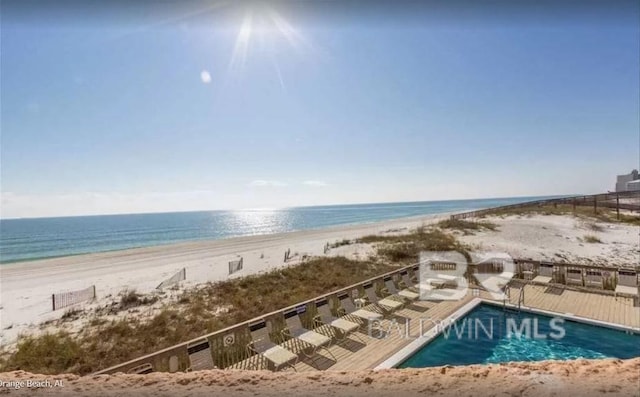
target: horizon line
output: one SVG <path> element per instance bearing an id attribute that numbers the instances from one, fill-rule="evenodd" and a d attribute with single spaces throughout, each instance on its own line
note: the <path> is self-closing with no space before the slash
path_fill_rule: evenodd
<path id="1" fill-rule="evenodd" d="M 194 213 L 199 212 L 213 212 L 263 210 L 275 211 L 302 208 L 325 207 L 332 207 L 354 205 L 352 206 L 363 205 L 394 204 L 402 204 L 432 202 L 459 201 L 488 200 L 518 198 L 558 197 L 565 196 L 578 196 L 582 194 L 554 194 L 550 195 L 531 195 L 513 196 L 491 197 L 482 197 L 455 199 L 421 200 L 399 201 L 359 202 L 361 203 L 321 204 L 297 206 L 290 206 L 271 208 L 263 207 L 228 209 L 198 209 L 188 210 L 166 211 L 119 213 L 88 214 L 80 215 L 63 215 L 27 217 L 11 217 L 5 218 L 0 216 L 0 221 L 33 219 L 47 219 L 68 218 L 89 217 L 112 216 L 143 215 L 166 214 Z"/>

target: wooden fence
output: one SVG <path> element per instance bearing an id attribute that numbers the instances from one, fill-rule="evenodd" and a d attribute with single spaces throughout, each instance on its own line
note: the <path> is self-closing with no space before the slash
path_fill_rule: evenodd
<path id="1" fill-rule="evenodd" d="M 534 206 L 557 205 L 561 204 L 572 205 L 574 209 L 578 206 L 588 206 L 594 208 L 594 213 L 597 213 L 598 208 L 616 209 L 618 220 L 620 216 L 620 210 L 640 211 L 640 190 L 634 191 L 577 196 L 538 200 L 514 204 L 501 206 L 454 214 L 449 217 L 453 220 L 489 215 L 497 210 L 507 210 L 525 208 Z M 627 203 L 619 201 L 630 198 L 637 199 L 637 203 Z"/>
<path id="2" fill-rule="evenodd" d="M 81 290 L 52 294 L 52 305 L 53 311 L 66 307 L 74 305 L 81 302 L 93 299 L 96 297 L 96 291 L 95 284 L 89 287 Z"/>
<path id="3" fill-rule="evenodd" d="M 179 283 L 177 282 L 184 281 L 186 278 L 186 268 L 183 268 L 180 270 L 175 274 L 169 278 L 160 283 L 156 288 L 157 289 L 162 289 L 173 285 Z"/>

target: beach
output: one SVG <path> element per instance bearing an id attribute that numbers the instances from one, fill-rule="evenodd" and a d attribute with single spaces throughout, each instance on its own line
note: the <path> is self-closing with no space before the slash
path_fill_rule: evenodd
<path id="1" fill-rule="evenodd" d="M 97 298 L 94 302 L 73 306 L 88 309 L 106 305 L 117 299 L 117 295 L 126 290 L 134 290 L 140 293 L 152 293 L 160 283 L 182 269 L 186 268 L 186 280 L 179 285 L 181 290 L 206 282 L 228 279 L 228 262 L 243 258 L 243 269 L 230 277 L 239 277 L 271 270 L 279 267 L 299 264 L 303 256 L 323 256 L 325 245 L 348 239 L 353 239 L 371 234 L 398 233 L 446 218 L 449 214 L 440 214 L 373 223 L 285 233 L 232 238 L 219 240 L 191 242 L 48 259 L 0 265 L 1 291 L 0 329 L 3 344 L 13 343 L 21 332 L 37 329 L 39 324 L 59 318 L 65 313 L 64 309 L 52 311 L 52 294 L 82 289 L 95 285 Z M 365 259 L 373 251 L 369 245 L 351 244 L 331 249 L 326 255 L 341 255 L 356 259 Z M 284 254 L 289 249 L 291 253 L 291 259 L 284 263 Z M 171 295 L 177 291 L 167 291 Z"/>
<path id="2" fill-rule="evenodd" d="M 305 256 L 344 256 L 351 259 L 364 259 L 375 254 L 375 245 L 355 243 L 356 238 L 374 234 L 381 235 L 402 234 L 423 225 L 430 225 L 447 218 L 449 213 L 364 224 L 294 232 L 174 244 L 0 265 L 1 278 L 0 329 L 2 345 L 12 345 L 20 334 L 41 330 L 55 331 L 61 329 L 50 320 L 60 319 L 68 310 L 80 309 L 85 313 L 100 307 L 105 307 L 118 300 L 121 293 L 134 290 L 141 294 L 151 294 L 159 300 L 134 314 L 142 318 L 155 312 L 165 303 L 172 302 L 180 292 L 210 281 L 216 281 L 269 271 L 277 268 L 299 264 Z M 514 257 L 538 260 L 550 260 L 610 266 L 633 266 L 640 261 L 640 251 L 638 245 L 638 227 L 626 224 L 597 223 L 597 233 L 592 223 L 569 215 L 530 215 L 525 216 L 490 217 L 483 219 L 497 225 L 496 230 L 481 230 L 469 233 L 450 231 L 462 242 L 474 249 L 505 252 Z M 96 289 L 95 301 L 75 305 L 67 309 L 52 310 L 52 294 L 82 289 L 94 285 Z M 186 269 L 186 279 L 175 288 L 166 288 L 161 292 L 155 288 L 182 268 Z M 64 329 L 73 332 L 81 328 L 87 320 L 86 315 L 63 324 Z M 243 270 L 228 276 L 228 262 L 243 258 Z M 601 243 L 588 243 L 584 241 L 584 235 L 596 234 Z M 285 263 L 283 256 L 288 249 L 292 257 Z M 336 246 L 324 253 L 327 244 Z M 348 240 L 349 244 L 334 244 Z M 126 311 L 120 315 L 133 314 Z"/>
<path id="3" fill-rule="evenodd" d="M 76 375 L 60 375 L 52 376 L 34 375 L 20 371 L 1 374 L 3 382 L 13 382 L 8 385 L 26 385 L 29 380 L 38 382 L 49 381 L 43 388 L 26 388 L 17 389 L 7 386 L 0 389 L 0 394 L 23 395 L 82 396 L 86 395 L 119 396 L 125 393 L 134 396 L 201 396 L 220 395 L 277 397 L 286 393 L 303 396 L 387 396 L 391 395 L 412 396 L 436 395 L 446 397 L 531 396 L 540 397 L 563 396 L 579 396 L 584 397 L 605 396 L 636 397 L 640 395 L 640 358 L 626 360 L 608 359 L 598 360 L 550 361 L 467 366 L 463 367 L 441 367 L 418 369 L 343 372 L 329 371 L 310 373 L 275 373 L 264 371 L 200 371 L 188 373 L 154 373 L 146 375 L 127 375 L 123 374 L 80 377 Z M 62 382 L 54 387 L 56 380 Z"/>

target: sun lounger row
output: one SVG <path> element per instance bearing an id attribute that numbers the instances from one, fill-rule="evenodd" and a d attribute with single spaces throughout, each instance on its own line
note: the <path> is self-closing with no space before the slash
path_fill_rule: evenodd
<path id="1" fill-rule="evenodd" d="M 410 274 L 408 269 L 393 275 L 388 275 L 380 279 L 366 282 L 357 286 L 319 298 L 313 301 L 253 321 L 220 335 L 210 336 L 186 345 L 187 371 L 234 368 L 245 369 L 267 369 L 275 371 L 287 369 L 295 369 L 295 365 L 302 360 L 313 366 L 320 357 L 337 362 L 336 358 L 329 348 L 335 344 L 341 345 L 352 340 L 363 345 L 367 343 L 359 331 L 365 331 L 369 321 L 378 320 L 391 315 L 419 297 L 415 284 L 416 274 Z M 153 372 L 153 367 L 149 362 L 132 368 L 129 373 L 146 373 Z"/>
<path id="2" fill-rule="evenodd" d="M 627 269 L 605 268 L 582 266 L 567 264 L 555 264 L 551 262 L 520 261 L 518 264 L 519 268 L 518 273 L 520 278 L 542 284 L 547 284 L 554 283 L 582 287 L 587 287 L 614 290 L 616 296 L 620 294 L 634 296 L 640 296 L 640 284 L 638 279 L 639 269 Z"/>

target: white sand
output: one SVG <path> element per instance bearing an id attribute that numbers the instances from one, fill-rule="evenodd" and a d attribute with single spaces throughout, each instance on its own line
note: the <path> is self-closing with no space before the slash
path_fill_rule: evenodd
<path id="1" fill-rule="evenodd" d="M 640 262 L 640 227 L 632 225 L 594 222 L 602 231 L 595 231 L 589 227 L 594 221 L 586 221 L 570 216 L 540 215 L 527 216 L 489 217 L 482 219 L 499 225 L 496 231 L 485 230 L 471 235 L 457 235 L 462 242 L 490 251 L 506 252 L 513 257 L 576 263 L 590 265 L 617 266 L 637 266 Z M 590 243 L 585 241 L 585 235 L 591 235 L 600 239 L 603 243 Z"/>
<path id="2" fill-rule="evenodd" d="M 39 324 L 61 317 L 66 310 L 52 311 L 51 294 L 79 289 L 95 284 L 98 298 L 94 303 L 73 306 L 87 310 L 106 305 L 117 300 L 117 294 L 128 288 L 143 293 L 151 293 L 159 283 L 182 268 L 186 268 L 187 280 L 180 285 L 182 290 L 204 282 L 228 279 L 228 262 L 243 256 L 245 269 L 231 277 L 239 277 L 266 271 L 279 267 L 298 264 L 303 255 L 323 256 L 324 244 L 371 234 L 393 234 L 404 233 L 420 225 L 435 222 L 448 216 L 444 215 L 411 218 L 361 225 L 211 241 L 194 242 L 18 263 L 0 266 L 0 345 L 13 344 L 20 333 L 38 330 Z M 477 232 L 473 235 L 458 234 L 463 242 L 486 250 L 507 252 L 513 256 L 542 260 L 568 261 L 578 263 L 623 266 L 635 265 L 640 262 L 640 250 L 639 227 L 620 224 L 601 224 L 603 232 L 592 231 L 579 219 L 569 216 L 551 216 L 537 215 L 528 217 L 486 218 L 499 225 L 498 230 Z M 340 255 L 355 259 L 366 259 L 375 250 L 367 244 L 352 244 L 332 249 L 327 255 Z M 136 309 L 130 313 L 139 316 L 157 309 L 167 299 L 162 299 L 153 306 Z M 84 318 L 65 324 L 71 331 L 79 329 L 88 319 Z M 602 244 L 580 241 L 588 234 L 595 235 L 602 240 Z M 299 254 L 285 264 L 283 258 L 286 249 Z M 166 296 L 174 296 L 180 291 L 168 291 Z M 49 329 L 58 329 L 52 324 Z"/>
<path id="3" fill-rule="evenodd" d="M 20 371 L 0 374 L 0 381 L 13 382 L 4 388 L 0 386 L 0 394 L 23 396 L 39 395 L 68 396 L 189 396 L 252 396 L 279 397 L 284 395 L 312 397 L 341 396 L 363 397 L 394 396 L 410 397 L 418 396 L 467 397 L 511 396 L 532 397 L 572 396 L 589 397 L 602 396 L 629 397 L 640 396 L 640 358 L 628 360 L 605 359 L 601 360 L 551 361 L 413 369 L 344 372 L 330 371 L 305 373 L 253 371 L 201 371 L 186 373 L 154 373 L 146 375 L 128 375 L 122 374 L 79 377 L 75 375 L 58 375 L 52 376 L 34 375 Z M 13 389 L 9 386 L 21 381 L 26 385 L 27 380 L 38 381 L 49 381 L 52 387 Z M 54 387 L 55 380 L 62 381 L 62 386 Z"/>
<path id="4" fill-rule="evenodd" d="M 53 311 L 51 294 L 85 288 L 95 284 L 97 300 L 91 304 L 82 304 L 73 306 L 88 309 L 103 306 L 116 300 L 117 294 L 128 288 L 141 293 L 152 292 L 162 281 L 176 273 L 181 268 L 186 267 L 186 281 L 180 284 L 183 289 L 205 282 L 228 279 L 228 262 L 243 257 L 244 269 L 231 277 L 239 277 L 266 271 L 279 267 L 299 264 L 303 255 L 323 256 L 325 244 L 372 234 L 405 232 L 424 223 L 434 222 L 446 218 L 448 213 L 429 216 L 408 218 L 368 224 L 336 227 L 323 229 L 205 241 L 184 243 L 24 262 L 0 266 L 0 346 L 13 343 L 21 333 L 38 329 L 38 324 L 61 317 L 66 310 Z M 367 245 L 355 244 L 334 248 L 327 255 L 340 255 L 358 259 L 366 259 L 373 250 Z M 284 264 L 284 251 L 291 249 L 291 255 L 299 254 Z"/>

